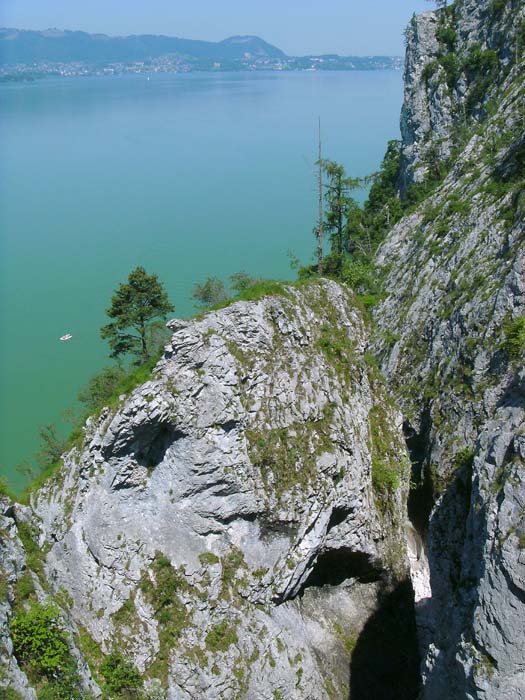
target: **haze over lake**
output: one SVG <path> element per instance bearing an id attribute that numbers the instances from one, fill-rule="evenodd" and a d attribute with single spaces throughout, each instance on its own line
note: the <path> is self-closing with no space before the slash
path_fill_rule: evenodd
<path id="1" fill-rule="evenodd" d="M 403 84 L 400 72 L 373 72 L 231 73 L 116 77 L 56 79 L 0 87 L 0 319 L 2 330 L 0 354 L 0 464 L 11 485 L 19 489 L 23 480 L 13 469 L 18 462 L 31 459 L 38 444 L 38 426 L 61 421 L 61 411 L 74 404 L 79 388 L 107 361 L 107 346 L 98 336 L 113 291 L 136 264 L 158 274 L 176 307 L 175 316 L 188 316 L 194 310 L 190 297 L 193 284 L 211 275 L 224 277 L 241 269 L 258 276 L 293 278 L 286 252 L 291 250 L 307 263 L 315 246 L 312 231 L 316 218 L 315 165 L 318 114 L 323 118 L 324 156 L 342 162 L 352 177 L 377 170 L 389 139 L 398 137 Z M 70 343 L 58 341 L 64 333 L 74 334 Z"/>

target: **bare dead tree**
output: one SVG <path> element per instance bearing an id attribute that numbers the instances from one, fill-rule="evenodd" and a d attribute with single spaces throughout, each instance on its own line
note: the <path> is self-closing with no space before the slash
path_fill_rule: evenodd
<path id="1" fill-rule="evenodd" d="M 323 271 L 323 249 L 324 227 L 323 194 L 323 168 L 322 153 L 321 130 L 321 119 L 319 115 L 318 134 L 318 187 L 319 209 L 319 219 L 317 231 L 318 245 L 318 273 L 321 275 Z"/>

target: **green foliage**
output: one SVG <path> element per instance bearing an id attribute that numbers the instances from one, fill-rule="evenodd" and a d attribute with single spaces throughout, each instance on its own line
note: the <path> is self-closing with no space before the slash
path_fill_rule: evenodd
<path id="1" fill-rule="evenodd" d="M 441 24 L 436 31 L 436 37 L 439 42 L 445 45 L 448 51 L 453 51 L 457 38 L 457 34 L 453 27 L 446 25 Z"/>
<path id="2" fill-rule="evenodd" d="M 477 75 L 484 74 L 489 74 L 495 72 L 499 66 L 499 59 L 498 55 L 495 51 L 490 49 L 483 51 L 480 44 L 476 44 L 471 47 L 470 51 L 463 64 L 466 70 Z"/>
<path id="3" fill-rule="evenodd" d="M 449 89 L 453 89 L 457 82 L 461 72 L 461 63 L 455 53 L 447 53 L 441 55 L 438 59 L 439 63 L 444 70 L 446 75 L 446 79 Z"/>
<path id="4" fill-rule="evenodd" d="M 13 500 L 15 500 L 15 499 L 14 495 L 9 487 L 5 478 L 1 477 L 0 478 L 0 496 L 5 496 Z"/>
<path id="5" fill-rule="evenodd" d="M 330 435 L 330 421 L 334 406 L 327 403 L 323 418 L 314 421 L 293 423 L 289 427 L 260 431 L 247 430 L 246 435 L 249 445 L 249 453 L 252 463 L 260 468 L 265 485 L 273 490 L 278 499 L 296 487 L 302 487 L 315 478 L 317 459 L 321 454 L 332 452 L 334 447 Z M 340 348 L 333 351 L 327 348 L 328 353 L 337 355 Z"/>
<path id="6" fill-rule="evenodd" d="M 519 317 L 515 319 L 506 321 L 503 326 L 504 336 L 503 348 L 506 352 L 510 360 L 514 361 L 520 358 L 525 350 L 525 317 Z"/>
<path id="7" fill-rule="evenodd" d="M 230 646 L 238 643 L 238 637 L 235 628 L 225 620 L 212 627 L 210 631 L 207 634 L 205 640 L 206 648 L 213 653 L 222 652 L 226 652 Z"/>
<path id="8" fill-rule="evenodd" d="M 203 284 L 195 284 L 192 294 L 192 298 L 196 300 L 202 309 L 208 309 L 216 305 L 224 302 L 229 298 L 224 283 L 216 277 L 209 277 Z"/>
<path id="9" fill-rule="evenodd" d="M 325 226 L 332 236 L 332 249 L 330 255 L 325 257 L 323 265 L 323 274 L 343 280 L 372 303 L 376 303 L 381 297 L 381 278 L 373 262 L 375 253 L 391 227 L 400 220 L 407 207 L 400 199 L 398 192 L 401 157 L 401 145 L 399 141 L 394 140 L 389 142 L 380 170 L 366 179 L 371 185 L 368 199 L 363 208 L 348 194 L 351 190 L 360 185 L 362 181 L 346 177 L 344 169 L 332 161 L 323 161 L 328 180 L 326 199 L 328 208 Z M 302 271 L 303 277 L 317 271 L 314 267 Z"/>
<path id="10" fill-rule="evenodd" d="M 285 283 L 274 280 L 258 280 L 253 284 L 244 289 L 234 301 L 240 300 L 247 301 L 256 301 L 265 297 L 265 296 L 280 295 L 286 295 Z"/>
<path id="11" fill-rule="evenodd" d="M 35 588 L 32 576 L 30 571 L 26 570 L 23 575 L 18 578 L 15 585 L 15 598 L 17 605 L 35 597 Z"/>
<path id="12" fill-rule="evenodd" d="M 202 285 L 196 284 L 192 295 L 199 303 L 203 311 L 222 309 L 240 300 L 251 301 L 257 301 L 265 296 L 285 293 L 284 284 L 274 280 L 267 280 L 249 275 L 242 271 L 233 274 L 229 277 L 231 289 L 235 292 L 235 296 L 230 296 L 223 281 L 215 277 L 208 278 Z"/>
<path id="13" fill-rule="evenodd" d="M 236 297 L 229 298 L 224 301 L 214 305 L 211 309 L 216 310 L 227 307 L 232 304 L 238 301 L 257 301 L 267 296 L 280 295 L 287 296 L 286 287 L 284 283 L 274 280 L 269 280 L 255 279 L 253 283 L 243 287 L 241 284 L 241 290 Z M 295 283 L 287 283 L 292 285 Z"/>
<path id="14" fill-rule="evenodd" d="M 446 82 L 450 91 L 454 90 L 462 73 L 466 74 L 470 84 L 465 107 L 466 114 L 471 113 L 474 107 L 482 101 L 490 88 L 491 82 L 497 74 L 499 66 L 499 57 L 496 51 L 492 49 L 483 50 L 480 44 L 473 45 L 465 58 L 461 59 L 454 51 L 457 40 L 457 32 L 455 26 L 455 12 L 451 5 L 439 14 L 439 24 L 435 34 L 440 46 L 440 51 L 436 59 L 425 66 L 422 75 L 424 81 L 428 84 L 429 79 L 436 73 L 439 64 L 443 69 L 446 77 Z M 505 3 L 495 0 L 493 8 L 497 13 L 504 7 Z"/>
<path id="15" fill-rule="evenodd" d="M 223 590 L 224 592 L 231 587 L 238 573 L 242 568 L 246 568 L 243 553 L 239 548 L 234 547 L 222 558 L 222 577 L 221 575 Z"/>
<path id="16" fill-rule="evenodd" d="M 449 196 L 448 202 L 448 213 L 452 215 L 455 214 L 466 214 L 470 211 L 470 207 L 468 202 L 464 201 L 458 193 L 454 193 Z"/>
<path id="17" fill-rule="evenodd" d="M 156 275 L 148 275 L 143 267 L 137 267 L 130 273 L 127 283 L 121 283 L 112 298 L 110 307 L 106 313 L 113 321 L 101 329 L 101 337 L 108 340 L 111 351 L 111 357 L 118 357 L 122 355 L 131 354 L 144 363 L 150 359 L 153 352 L 154 339 L 159 327 L 153 323 L 155 319 L 163 318 L 174 309 Z"/>
<path id="18" fill-rule="evenodd" d="M 35 456 L 37 462 L 41 470 L 45 470 L 56 463 L 59 462 L 68 445 L 68 440 L 57 437 L 57 431 L 56 426 L 50 424 L 39 428 L 39 435 L 41 442 L 40 447 Z"/>
<path id="19" fill-rule="evenodd" d="M 465 447 L 460 450 L 457 453 L 454 460 L 454 468 L 457 470 L 470 470 L 473 465 L 475 451 L 470 447 Z"/>
<path id="20" fill-rule="evenodd" d="M 436 170 L 431 170 L 428 176 L 424 181 L 412 183 L 407 189 L 404 200 L 404 206 L 406 210 L 414 209 L 423 201 L 432 194 L 442 180 L 442 177 L 440 169 Z"/>
<path id="21" fill-rule="evenodd" d="M 399 488 L 400 482 L 395 470 L 391 468 L 391 466 L 380 458 L 374 457 L 372 460 L 372 483 L 375 491 L 384 495 L 393 493 Z"/>
<path id="22" fill-rule="evenodd" d="M 7 601 L 9 593 L 9 588 L 7 579 L 5 575 L 0 571 L 0 601 Z M 2 680 L 2 676 L 0 671 L 0 683 Z"/>
<path id="23" fill-rule="evenodd" d="M 352 654 L 357 644 L 358 640 L 358 635 L 354 630 L 347 631 L 338 623 L 334 623 L 334 630 L 337 636 L 343 644 L 346 652 L 350 655 Z"/>
<path id="24" fill-rule="evenodd" d="M 26 551 L 28 568 L 41 576 L 42 573 L 44 557 L 44 553 L 37 543 L 38 533 L 35 527 L 31 524 L 23 520 L 19 519 L 17 522 L 17 531 Z"/>
<path id="25" fill-rule="evenodd" d="M 341 280 L 350 287 L 355 290 L 374 289 L 378 286 L 378 277 L 377 272 L 372 263 L 364 258 L 356 259 L 347 256 L 344 261 L 341 273 Z"/>
<path id="26" fill-rule="evenodd" d="M 161 675 L 165 675 L 170 652 L 177 644 L 183 629 L 189 624 L 190 618 L 185 606 L 180 597 L 181 592 L 190 590 L 190 587 L 183 575 L 172 566 L 170 560 L 158 551 L 152 563 L 153 581 L 146 573 L 141 580 L 140 587 L 147 601 L 154 608 L 154 614 L 159 626 L 158 630 L 160 646 L 154 666 Z"/>
<path id="27" fill-rule="evenodd" d="M 430 80 L 435 74 L 439 68 L 439 61 L 433 60 L 426 64 L 422 72 L 422 78 L 427 85 Z"/>
<path id="28" fill-rule="evenodd" d="M 371 408 L 369 416 L 372 459 L 372 484 L 376 493 L 383 498 L 393 495 L 400 485 L 400 456 L 398 452 L 399 448 L 396 442 L 387 412 L 383 406 L 377 404 Z"/>
<path id="29" fill-rule="evenodd" d="M 116 405 L 120 396 L 129 394 L 135 389 L 151 379 L 153 370 L 160 358 L 160 353 L 140 366 L 131 368 L 127 371 L 120 367 L 108 367 L 92 377 L 87 386 L 83 388 L 79 394 L 79 400 L 88 407 L 88 415 L 98 413 L 103 407 Z"/>
<path id="30" fill-rule="evenodd" d="M 125 698 L 130 700 L 139 697 L 139 690 L 142 686 L 143 682 L 140 674 L 134 665 L 119 653 L 113 652 L 106 657 L 102 662 L 100 666 L 100 671 L 105 683 L 105 688 L 110 694 L 112 698 Z"/>
<path id="31" fill-rule="evenodd" d="M 383 240 L 388 230 L 403 217 L 404 205 L 400 200 L 398 192 L 401 164 L 401 143 L 395 139 L 388 142 L 386 153 L 382 161 L 380 170 L 371 177 L 371 186 L 368 198 L 364 208 L 364 224 L 372 243 L 373 253 Z"/>
<path id="32" fill-rule="evenodd" d="M 136 610 L 134 600 L 134 595 L 124 601 L 122 605 L 116 612 L 111 615 L 112 620 L 115 625 L 132 625 L 136 614 Z"/>
<path id="33" fill-rule="evenodd" d="M 489 13 L 492 19 L 495 19 L 503 13 L 509 3 L 509 0 L 492 0 L 489 5 Z"/>
<path id="34" fill-rule="evenodd" d="M 175 570 L 168 558 L 161 554 L 157 553 L 152 565 L 155 581 L 152 595 L 150 590 L 150 601 L 155 610 L 156 614 L 162 613 L 164 609 L 169 608 L 178 602 L 177 592 L 185 590 L 187 586 L 185 579 Z M 163 618 L 168 619 L 170 615 L 162 615 Z"/>
<path id="35" fill-rule="evenodd" d="M 332 160 L 323 160 L 319 163 L 326 177 L 325 192 L 324 196 L 326 205 L 324 229 L 330 236 L 331 240 L 330 271 L 337 275 L 341 272 L 344 256 L 345 230 L 348 221 L 358 209 L 356 202 L 349 196 L 349 192 L 362 185 L 359 179 L 347 177 L 343 166 Z"/>
<path id="36" fill-rule="evenodd" d="M 12 688 L 4 688 L 0 687 L 0 700 L 24 700 L 23 696 L 17 691 Z"/>
<path id="37" fill-rule="evenodd" d="M 463 67 L 467 74 L 470 80 L 469 90 L 466 105 L 467 112 L 471 112 L 476 105 L 483 101 L 487 93 L 491 87 L 493 81 L 497 75 L 499 66 L 499 55 L 492 49 L 482 50 L 480 44 L 475 44 L 468 55 L 463 62 Z"/>
<path id="38" fill-rule="evenodd" d="M 202 565 L 207 566 L 219 563 L 220 560 L 218 556 L 211 552 L 204 552 L 199 555 L 199 560 Z"/>
<path id="39" fill-rule="evenodd" d="M 348 337 L 348 335 L 344 328 L 339 328 L 326 325 L 322 325 L 320 329 L 320 337 L 316 343 L 331 364 L 339 370 L 343 370 L 350 367 L 351 363 L 355 363 L 355 350 L 354 345 Z"/>
<path id="40" fill-rule="evenodd" d="M 24 665 L 31 666 L 36 672 L 51 677 L 63 667 L 63 660 L 69 650 L 58 621 L 58 608 L 34 604 L 29 610 L 21 609 L 15 614 L 10 624 L 16 658 Z"/>
<path id="41" fill-rule="evenodd" d="M 263 282 L 260 278 L 256 278 L 249 275 L 246 272 L 243 271 L 232 274 L 230 277 L 230 285 L 233 290 L 239 295 L 246 291 L 257 284 Z"/>
<path id="42" fill-rule="evenodd" d="M 499 199 L 506 195 L 509 191 L 511 187 L 507 182 L 491 177 L 486 183 L 483 189 L 484 193 L 494 197 L 495 199 Z"/>
<path id="43" fill-rule="evenodd" d="M 78 400 L 86 406 L 87 411 L 91 414 L 95 413 L 102 407 L 109 404 L 112 398 L 119 390 L 121 384 L 126 374 L 125 370 L 121 366 L 105 367 L 89 379 L 88 384 L 78 393 Z"/>
<path id="44" fill-rule="evenodd" d="M 49 465 L 45 468 L 41 468 L 39 471 L 28 464 L 26 472 L 24 471 L 31 480 L 22 493 L 18 498 L 20 502 L 25 504 L 29 503 L 31 494 L 37 491 L 50 479 L 55 476 L 62 466 L 62 462 L 58 461 Z"/>
<path id="45" fill-rule="evenodd" d="M 71 700 L 79 697 L 79 678 L 74 659 L 70 652 L 65 633 L 60 626 L 58 609 L 51 605 L 43 605 L 34 602 L 28 609 L 19 608 L 9 623 L 16 658 L 33 683 L 38 687 L 38 700 Z"/>
<path id="46" fill-rule="evenodd" d="M 140 386 L 151 379 L 153 369 L 160 359 L 160 355 L 152 358 L 140 366 L 125 375 L 118 386 L 113 396 L 114 401 L 119 396 L 123 394 L 130 394 L 136 387 Z"/>

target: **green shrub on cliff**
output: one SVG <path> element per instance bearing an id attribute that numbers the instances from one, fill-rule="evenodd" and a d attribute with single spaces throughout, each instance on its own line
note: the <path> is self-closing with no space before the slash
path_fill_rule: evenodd
<path id="1" fill-rule="evenodd" d="M 509 3 L 508 0 L 492 0 L 489 6 L 489 12 L 492 19 L 495 19 L 503 13 Z"/>
<path id="2" fill-rule="evenodd" d="M 216 277 L 209 277 L 202 283 L 195 284 L 192 294 L 192 298 L 196 301 L 203 310 L 208 309 L 227 300 L 228 298 L 228 294 L 224 282 Z"/>
<path id="3" fill-rule="evenodd" d="M 507 321 L 503 327 L 504 335 L 503 348 L 506 352 L 510 360 L 515 361 L 521 356 L 525 349 L 525 318 L 519 317 L 516 319 Z"/>
<path id="4" fill-rule="evenodd" d="M 109 402 L 118 390 L 120 385 L 126 374 L 123 368 L 119 366 L 105 367 L 99 372 L 91 377 L 85 387 L 81 389 L 78 395 L 79 401 L 85 405 L 88 413 L 94 413 Z"/>
<path id="5" fill-rule="evenodd" d="M 107 656 L 101 664 L 100 668 L 100 672 L 105 682 L 105 688 L 111 698 L 125 698 L 130 700 L 142 697 L 139 690 L 142 686 L 143 682 L 140 674 L 133 664 L 118 653 L 113 652 Z"/>
<path id="6" fill-rule="evenodd" d="M 225 620 L 212 627 L 206 636 L 205 642 L 207 649 L 214 653 L 227 651 L 232 644 L 237 644 L 238 640 L 237 634 L 234 627 Z"/>
<path id="7" fill-rule="evenodd" d="M 58 610 L 55 606 L 33 603 L 28 609 L 20 608 L 13 617 L 10 623 L 10 629 L 14 647 L 14 654 L 22 668 L 27 674 L 31 682 L 37 687 L 39 700 L 72 700 L 80 697 L 79 686 L 79 677 L 75 662 L 70 652 L 65 633 L 60 624 Z"/>

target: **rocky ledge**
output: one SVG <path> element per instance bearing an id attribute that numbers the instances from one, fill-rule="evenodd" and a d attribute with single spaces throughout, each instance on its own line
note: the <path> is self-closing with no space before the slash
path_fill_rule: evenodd
<path id="1" fill-rule="evenodd" d="M 99 660 L 116 649 L 131 659 L 149 686 L 170 699 L 231 698 L 319 700 L 344 697 L 366 678 L 366 670 L 355 671 L 356 654 L 377 616 L 409 607 L 403 630 L 410 630 L 411 590 L 407 585 L 405 508 L 409 470 L 399 414 L 388 399 L 376 368 L 366 355 L 367 328 L 352 292 L 331 281 L 284 287 L 282 294 L 251 302 L 239 302 L 196 320 L 169 322 L 173 337 L 149 381 L 86 425 L 83 445 L 65 456 L 63 469 L 39 493 L 33 505 L 44 560 L 42 598 L 59 594 L 62 611 L 90 668 L 83 682 L 97 696 L 104 687 Z M 417 674 L 417 652 L 411 657 L 410 644 L 401 650 Z"/>

